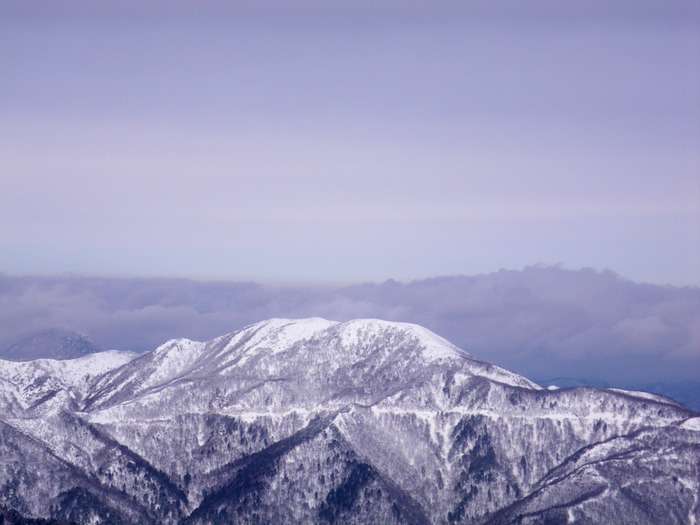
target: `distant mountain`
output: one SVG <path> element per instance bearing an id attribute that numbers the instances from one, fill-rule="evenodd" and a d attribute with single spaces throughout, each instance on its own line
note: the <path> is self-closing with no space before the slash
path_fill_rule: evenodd
<path id="1" fill-rule="evenodd" d="M 541 386 L 548 388 L 553 386 L 561 388 L 568 388 L 584 386 L 610 387 L 609 384 L 602 382 L 580 378 L 560 377 L 554 379 L 542 380 L 538 380 L 537 383 Z"/>
<path id="2" fill-rule="evenodd" d="M 272 319 L 210 341 L 173 340 L 144 355 L 110 351 L 62 361 L 0 362 L 0 505 L 26 516 L 80 523 L 171 524 L 268 523 L 369 524 L 524 524 L 567 523 L 657 525 L 695 524 L 700 518 L 700 415 L 667 398 L 647 393 L 593 387 L 547 390 L 525 378 L 471 356 L 420 326 L 371 320 L 337 323 L 318 319 L 294 320 Z"/>
<path id="3" fill-rule="evenodd" d="M 24 337 L 0 350 L 0 359 L 23 361 L 43 358 L 60 359 L 70 359 L 93 353 L 104 351 L 105 349 L 86 335 L 75 331 L 62 328 L 54 328 L 36 332 Z"/>
<path id="4" fill-rule="evenodd" d="M 696 411 L 700 412 L 700 381 L 682 381 L 673 383 L 667 382 L 657 383 L 646 385 L 640 389 L 672 398 L 682 403 Z"/>

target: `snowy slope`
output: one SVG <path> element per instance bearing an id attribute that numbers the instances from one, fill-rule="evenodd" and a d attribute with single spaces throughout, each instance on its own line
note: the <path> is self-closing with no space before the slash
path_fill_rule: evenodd
<path id="1" fill-rule="evenodd" d="M 30 516 L 99 523 L 519 523 L 551 520 L 601 523 L 606 511 L 619 513 L 616 523 L 691 523 L 698 518 L 699 483 L 700 431 L 694 412 L 661 396 L 599 388 L 545 390 L 525 378 L 475 358 L 420 326 L 369 319 L 339 323 L 319 319 L 289 320 L 273 318 L 207 342 L 175 339 L 144 355 L 108 352 L 69 361 L 42 360 L 24 363 L 0 362 L 0 392 L 3 402 L 0 425 L 0 490 L 0 504 Z M 672 502 L 673 511 L 664 513 L 661 501 Z M 38 468 L 47 473 L 40 480 L 33 473 Z"/>
<path id="2" fill-rule="evenodd" d="M 49 404 L 55 405 L 55 396 L 61 398 L 67 403 L 80 403 L 96 379 L 109 371 L 120 367 L 136 357 L 135 353 L 110 350 L 72 359 L 59 360 L 53 359 L 41 359 L 20 362 L 0 360 L 0 395 L 4 401 L 0 406 L 0 414 L 37 410 Z"/>

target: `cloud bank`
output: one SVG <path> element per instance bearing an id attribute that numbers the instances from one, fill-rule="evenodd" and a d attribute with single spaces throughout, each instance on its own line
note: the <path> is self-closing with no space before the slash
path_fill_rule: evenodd
<path id="1" fill-rule="evenodd" d="M 476 356 L 537 380 L 559 377 L 584 377 L 628 387 L 655 381 L 697 380 L 700 376 L 700 288 L 650 285 L 624 280 L 612 272 L 586 269 L 574 271 L 556 267 L 529 267 L 521 271 L 504 270 L 485 275 L 440 277 L 405 283 L 391 281 L 330 288 L 308 286 L 274 287 L 251 282 L 203 282 L 181 279 L 121 279 L 74 277 L 16 277 L 0 274 L 0 345 L 4 346 L 33 331 L 53 327 L 64 327 L 84 332 L 107 347 L 145 352 L 176 336 L 203 341 L 270 317 L 295 318 L 317 316 L 340 321 L 368 317 L 421 324 Z"/>

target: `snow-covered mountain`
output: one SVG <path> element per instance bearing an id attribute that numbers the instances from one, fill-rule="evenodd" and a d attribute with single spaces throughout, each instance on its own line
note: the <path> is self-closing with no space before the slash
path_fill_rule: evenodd
<path id="1" fill-rule="evenodd" d="M 700 517 L 700 415 L 667 398 L 646 393 L 597 388 L 545 389 L 521 376 L 475 358 L 420 326 L 371 320 L 338 323 L 319 319 L 292 320 L 272 319 L 204 343 L 175 339 L 144 355 L 110 351 L 64 361 L 0 362 L 0 505 L 26 516 L 90 523 L 573 523 L 660 524 L 695 523 Z"/>

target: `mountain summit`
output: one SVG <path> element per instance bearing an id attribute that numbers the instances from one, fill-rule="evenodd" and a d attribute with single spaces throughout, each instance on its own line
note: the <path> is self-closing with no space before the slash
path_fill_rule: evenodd
<path id="1" fill-rule="evenodd" d="M 700 417 L 687 408 L 659 395 L 600 388 L 544 389 L 527 379 L 474 357 L 420 326 L 367 319 L 340 323 L 320 319 L 286 320 L 273 318 L 207 342 L 175 339 L 142 356 L 111 351 L 65 361 L 41 360 L 19 363 L 0 360 L 0 505 L 25 515 L 86 523 L 477 523 L 481 524 L 570 523 L 662 524 L 693 523 L 700 517 L 697 495 L 700 489 Z"/>

